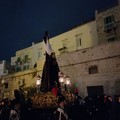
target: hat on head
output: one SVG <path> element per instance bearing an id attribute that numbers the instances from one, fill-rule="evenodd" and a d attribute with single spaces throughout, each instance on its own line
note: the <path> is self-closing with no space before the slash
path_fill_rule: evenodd
<path id="1" fill-rule="evenodd" d="M 65 100 L 66 100 L 64 96 L 60 96 L 58 99 L 58 104 L 64 101 Z"/>

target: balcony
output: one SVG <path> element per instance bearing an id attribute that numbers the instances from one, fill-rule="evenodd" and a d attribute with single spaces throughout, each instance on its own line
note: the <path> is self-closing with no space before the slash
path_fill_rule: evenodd
<path id="1" fill-rule="evenodd" d="M 67 48 L 68 47 L 64 46 L 63 47 L 58 49 L 60 53 L 62 53 L 67 52 Z"/>
<path id="2" fill-rule="evenodd" d="M 111 23 L 104 24 L 104 32 L 108 32 L 112 30 L 115 30 L 116 26 L 115 22 L 109 22 Z"/>

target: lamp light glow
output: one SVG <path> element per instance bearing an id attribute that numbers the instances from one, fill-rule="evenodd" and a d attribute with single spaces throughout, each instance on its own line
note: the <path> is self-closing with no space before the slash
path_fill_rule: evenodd
<path id="1" fill-rule="evenodd" d="M 59 77 L 59 82 L 62 83 L 64 82 L 64 77 Z"/>
<path id="2" fill-rule="evenodd" d="M 37 78 L 36 83 L 37 86 L 41 85 L 41 78 L 38 74 Z"/>
<path id="3" fill-rule="evenodd" d="M 71 81 L 70 83 L 70 78 L 68 77 L 64 80 L 66 80 L 66 85 L 70 85 Z"/>

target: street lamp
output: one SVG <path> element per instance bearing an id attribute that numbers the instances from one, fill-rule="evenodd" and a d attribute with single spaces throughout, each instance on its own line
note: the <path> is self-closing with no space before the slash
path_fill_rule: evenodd
<path id="1" fill-rule="evenodd" d="M 71 83 L 69 76 L 68 75 L 65 79 L 66 85 L 70 85 Z"/>
<path id="2" fill-rule="evenodd" d="M 62 76 L 59 77 L 59 82 L 62 83 L 64 83 L 64 77 Z"/>
<path id="3" fill-rule="evenodd" d="M 64 87 L 65 91 L 67 91 L 67 88 L 70 86 L 71 82 L 69 76 L 65 75 L 61 72 L 59 72 L 58 76 L 59 74 L 59 83 L 60 81 L 62 92 Z"/>
<path id="4" fill-rule="evenodd" d="M 1 82 L 3 84 L 5 84 L 5 80 L 3 78 Z"/>
<path id="5" fill-rule="evenodd" d="M 4 79 L 1 80 L 2 88 L 2 98 L 3 100 L 5 93 L 4 95 L 5 89 L 5 84 L 6 80 Z"/>
<path id="6" fill-rule="evenodd" d="M 37 89 L 37 93 L 41 92 L 40 91 L 41 79 L 40 75 L 37 75 L 36 83 Z"/>
<path id="7" fill-rule="evenodd" d="M 69 76 L 66 76 L 65 81 L 66 86 L 66 90 L 68 90 L 69 92 L 69 88 L 71 83 Z"/>

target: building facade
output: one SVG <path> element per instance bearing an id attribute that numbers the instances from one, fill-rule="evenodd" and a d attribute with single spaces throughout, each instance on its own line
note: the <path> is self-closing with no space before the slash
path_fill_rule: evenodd
<path id="1" fill-rule="evenodd" d="M 104 44 L 110 42 L 119 41 L 120 39 L 120 12 L 119 14 L 120 8 L 120 2 L 117 3 L 119 4 L 111 8 L 104 11 L 98 11 L 96 10 L 95 18 L 96 18 L 97 27 L 98 39 L 99 37 L 98 41 L 98 44 Z"/>
<path id="2" fill-rule="evenodd" d="M 0 61 L 0 76 L 8 74 L 8 71 L 6 65 L 6 61 L 4 60 L 2 61 Z"/>
<path id="3" fill-rule="evenodd" d="M 96 21 L 94 20 L 82 25 L 75 28 L 69 31 L 52 38 L 49 40 L 53 50 L 56 54 L 57 55 L 59 55 L 66 52 L 70 52 L 73 51 L 90 47 L 98 45 L 97 44 L 98 40 L 96 28 Z M 29 47 L 18 51 L 16 51 L 16 53 L 14 57 L 11 57 L 11 63 L 17 64 L 16 65 L 16 71 L 27 70 L 34 68 L 37 64 L 38 61 L 46 59 L 45 58 L 45 52 L 44 45 L 43 41 L 40 42 L 35 44 L 33 41 L 32 46 Z"/>
<path id="4" fill-rule="evenodd" d="M 57 60 L 61 71 L 69 76 L 71 80 L 73 86 L 77 84 L 79 91 L 80 97 L 84 97 L 88 95 L 100 95 L 105 94 L 113 96 L 119 94 L 120 94 L 120 52 L 119 47 L 120 49 L 120 36 L 119 32 L 120 26 L 120 16 L 119 12 L 120 6 L 118 5 L 106 10 L 101 12 L 96 11 L 95 18 L 97 19 L 77 27 L 69 31 L 57 36 L 50 39 L 50 43 L 54 52 L 56 53 Z M 21 50 L 17 51 L 15 56 L 11 58 L 11 63 L 16 63 L 16 73 L 6 75 L 3 79 L 9 84 L 6 89 L 4 85 L 4 92 L 6 93 L 6 97 L 12 98 L 13 89 L 17 89 L 21 86 L 25 87 L 34 86 L 36 81 L 36 76 L 42 74 L 43 66 L 45 58 L 44 52 L 43 42 L 41 42 L 36 44 L 32 43 L 32 46 Z"/>
<path id="5" fill-rule="evenodd" d="M 73 83 L 73 84 L 77 84 L 79 91 L 79 95 L 80 93 L 81 97 L 84 97 L 88 95 L 100 95 L 105 94 L 114 96 L 115 95 L 119 95 L 120 93 L 120 86 L 119 88 L 120 82 L 120 42 L 113 42 L 115 43 L 110 43 L 101 45 L 94 47 L 89 48 L 77 51 L 76 51 L 62 55 L 57 58 L 58 60 L 59 65 L 62 71 L 68 75 L 71 79 Z M 64 58 L 64 62 L 63 60 Z"/>
<path id="6" fill-rule="evenodd" d="M 9 74 L 5 76 L 3 78 L 8 85 L 7 88 L 4 84 L 3 87 L 4 93 L 4 97 L 10 96 L 9 97 L 9 98 L 13 98 L 13 90 L 15 89 L 19 89 L 20 86 L 28 87 L 31 86 L 35 86 L 36 78 L 37 75 L 42 75 L 42 72 L 45 59 L 45 53 L 44 44 L 42 40 L 41 42 L 36 44 L 33 41 L 32 46 L 31 46 L 27 48 L 17 51 L 14 57 L 11 57 L 11 65 L 15 65 L 15 71 L 13 74 Z M 96 27 L 96 21 L 94 20 L 79 26 L 69 31 L 52 38 L 49 39 L 53 51 L 56 53 L 56 56 L 60 56 L 61 54 L 68 53 L 78 50 L 95 46 L 99 43 L 96 42 L 98 41 Z"/>
<path id="7" fill-rule="evenodd" d="M 58 65 L 59 65 L 61 71 L 70 77 L 73 87 L 76 83 L 77 84 L 80 96 L 84 97 L 88 95 L 100 95 L 105 94 L 113 96 L 116 95 L 120 94 L 120 49 L 119 51 L 120 45 L 120 41 L 112 43 L 104 44 L 94 47 L 84 49 L 67 53 L 65 53 L 59 56 L 57 56 Z M 13 93 L 14 89 L 19 89 L 20 86 L 27 87 L 31 86 L 31 87 L 36 85 L 36 76 L 38 75 L 42 75 L 42 66 L 40 69 L 39 65 L 42 63 L 38 62 L 38 67 L 37 67 L 31 70 L 22 71 L 4 76 L 4 80 L 9 84 L 7 89 L 4 85 L 4 91 L 5 95 L 3 96 L 9 96 L 9 98 L 13 98 Z"/>

